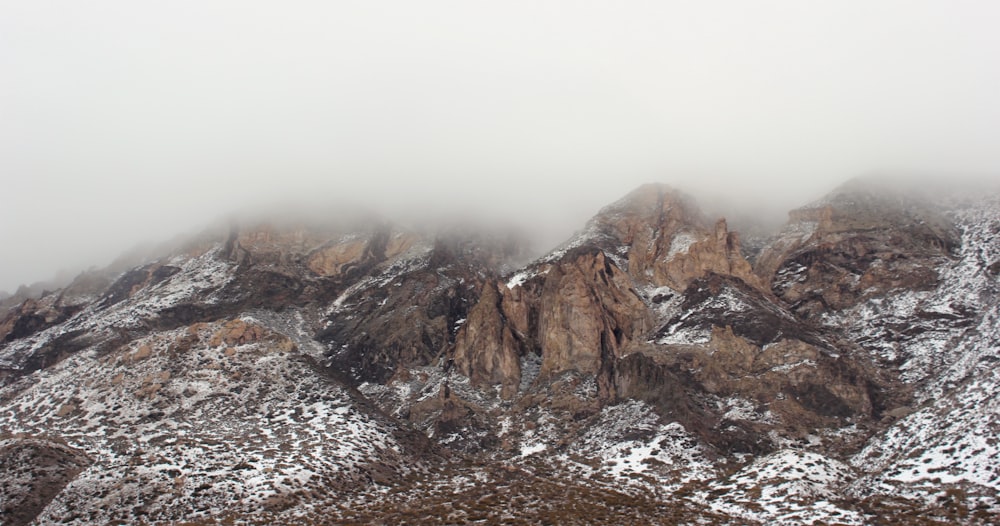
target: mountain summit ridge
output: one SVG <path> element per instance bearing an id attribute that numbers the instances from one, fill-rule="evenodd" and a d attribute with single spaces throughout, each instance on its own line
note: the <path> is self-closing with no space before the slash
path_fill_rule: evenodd
<path id="1" fill-rule="evenodd" d="M 871 189 L 857 180 L 790 214 L 788 224 L 748 260 L 725 218 L 708 219 L 689 196 L 665 184 L 644 185 L 602 209 L 564 245 L 512 271 L 526 251 L 509 235 L 466 231 L 432 233 L 378 221 L 351 228 L 313 223 L 249 222 L 201 236 L 169 254 L 118 273 L 89 272 L 65 288 L 11 305 L 0 318 L 0 517 L 6 523 L 289 521 L 306 523 L 519 521 L 678 523 L 833 522 L 858 525 L 891 517 L 987 525 L 1000 515 L 1000 417 L 994 403 L 1000 382 L 990 364 L 999 359 L 1000 197 L 987 193 L 935 202 Z"/>

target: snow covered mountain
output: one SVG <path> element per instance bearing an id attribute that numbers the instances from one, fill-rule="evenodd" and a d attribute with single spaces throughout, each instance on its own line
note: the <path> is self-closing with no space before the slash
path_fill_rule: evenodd
<path id="1" fill-rule="evenodd" d="M 790 214 L 789 224 L 746 256 L 725 220 L 708 220 L 689 197 L 664 185 L 645 185 L 605 208 L 564 245 L 528 265 L 514 268 L 524 251 L 513 237 L 477 232 L 425 233 L 374 221 L 351 225 L 251 223 L 206 235 L 127 271 L 88 272 L 63 289 L 12 304 L 0 316 L 0 517 L 4 524 L 179 523 L 377 523 L 744 524 L 995 523 L 1000 517 L 1000 380 L 995 365 L 1000 359 L 1000 194 L 993 192 L 902 193 L 859 179 Z"/>

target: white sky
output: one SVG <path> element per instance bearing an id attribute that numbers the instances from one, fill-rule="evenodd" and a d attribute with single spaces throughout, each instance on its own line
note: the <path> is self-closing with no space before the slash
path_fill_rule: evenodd
<path id="1" fill-rule="evenodd" d="M 58 270 L 104 264 L 140 240 L 160 240 L 201 226 L 235 208 L 303 197 L 315 202 L 357 200 L 382 207 L 473 212 L 529 224 L 553 240 L 568 236 L 598 209 L 645 181 L 662 181 L 697 194 L 721 194 L 737 202 L 758 202 L 782 211 L 815 198 L 850 177 L 869 172 L 997 175 L 1000 165 L 1000 1 L 842 1 L 412 1 L 90 0 L 0 0 L 0 290 L 51 277 Z"/>

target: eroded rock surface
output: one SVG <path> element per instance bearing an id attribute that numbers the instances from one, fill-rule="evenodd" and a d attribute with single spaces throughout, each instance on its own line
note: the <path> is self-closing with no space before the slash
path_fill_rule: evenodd
<path id="1" fill-rule="evenodd" d="M 84 274 L 67 288 L 19 300 L 0 319 L 0 485 L 4 523 L 178 523 L 212 519 L 257 522 L 419 522 L 433 516 L 446 523 L 506 520 L 515 508 L 530 522 L 632 522 L 724 523 L 811 522 L 865 524 L 889 513 L 987 524 L 1000 515 L 996 457 L 997 324 L 1000 201 L 979 198 L 938 206 L 852 184 L 793 214 L 786 229 L 771 239 L 756 239 L 752 266 L 724 218 L 705 218 L 691 199 L 663 185 L 646 185 L 599 212 L 581 233 L 540 259 L 511 271 L 521 250 L 506 237 L 463 232 L 417 232 L 376 220 L 351 224 L 251 223 L 202 236 L 177 250 L 120 270 Z M 586 504 L 551 507 L 568 495 L 586 496 Z M 492 482 L 514 495 L 510 503 L 499 503 Z M 530 491 L 510 481 L 531 480 Z"/>

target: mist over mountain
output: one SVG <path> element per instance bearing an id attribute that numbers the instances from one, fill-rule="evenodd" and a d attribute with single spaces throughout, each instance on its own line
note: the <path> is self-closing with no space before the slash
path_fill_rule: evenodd
<path id="1" fill-rule="evenodd" d="M 222 202 L 203 214 L 186 214 L 167 203 L 159 218 L 130 234 L 119 229 L 135 228 L 130 221 L 105 225 L 99 230 L 75 234 L 71 245 L 13 251 L 7 259 L 7 264 L 29 263 L 29 271 L 5 270 L 3 277 L 8 295 L 24 287 L 22 294 L 32 296 L 66 285 L 81 272 L 114 263 L 125 264 L 147 258 L 205 230 L 226 229 L 233 222 L 377 223 L 383 220 L 429 231 L 456 229 L 490 232 L 506 231 L 520 236 L 527 252 L 538 256 L 562 242 L 605 204 L 604 187 L 585 181 L 573 184 L 566 194 L 538 188 L 512 196 L 499 188 L 481 192 L 467 189 L 444 196 L 430 196 L 416 193 L 400 198 L 400 190 L 389 187 L 379 196 L 343 192 L 286 194 L 282 191 L 250 203 Z M 837 185 L 818 181 L 809 182 L 810 191 L 785 187 L 766 180 L 753 183 L 753 188 L 736 189 L 722 179 L 703 178 L 699 180 L 677 176 L 666 180 L 670 185 L 688 192 L 710 216 L 726 217 L 747 235 L 766 236 L 774 233 L 786 222 L 788 211 L 801 203 L 815 200 Z M 921 192 L 930 198 L 935 191 L 953 185 L 968 188 L 981 187 L 989 191 L 996 187 L 991 177 L 964 174 L 940 175 L 914 174 L 876 174 L 863 177 L 901 192 Z M 33 225 L 14 222 L 8 232 L 17 236 L 30 236 L 30 246 L 56 244 L 60 234 L 35 232 Z M 612 196 L 622 191 L 622 187 L 605 190 Z M 52 250 L 67 251 L 56 256 L 48 252 Z M 608 186 L 623 180 L 612 178 Z M 579 203 L 569 202 L 579 196 Z"/>
<path id="2" fill-rule="evenodd" d="M 543 2 L 177 0 L 169 3 L 44 0 L 0 3 L 0 524 L 91 524 L 1000 524 L 1000 115 L 1000 3 L 899 0 L 861 1 Z"/>
<path id="3" fill-rule="evenodd" d="M 691 195 L 664 184 L 645 184 L 605 206 L 556 248 L 534 258 L 521 231 L 464 224 L 404 224 L 352 210 L 300 210 L 276 220 L 264 209 L 212 225 L 199 233 L 82 274 L 66 286 L 32 298 L 7 298 L 0 323 L 0 517 L 9 524 L 149 522 L 453 523 L 457 522 L 717 524 L 922 522 L 933 524 L 992 524 L 1000 514 L 996 359 L 1000 359 L 1000 222 L 1000 191 L 950 184 L 904 187 L 884 178 L 854 179 L 789 213 L 781 229 L 744 236 L 725 218 L 705 212 Z"/>
<path id="4" fill-rule="evenodd" d="M 874 172 L 993 175 L 1000 169 L 997 147 L 1000 69 L 991 50 L 1000 48 L 997 7 L 983 2 L 841 2 L 823 7 L 776 0 L 750 6 L 741 2 L 647 3 L 506 2 L 495 6 L 461 6 L 451 2 L 382 2 L 366 5 L 302 1 L 286 6 L 217 0 L 148 6 L 120 0 L 102 0 L 98 6 L 57 0 L 0 6 L 0 68 L 7 72 L 0 104 L 0 247 L 0 291 L 105 264 L 136 244 L 163 241 L 236 211 L 283 201 L 354 202 L 381 208 L 380 212 L 443 210 L 491 221 L 500 217 L 546 234 L 539 251 L 562 240 L 614 196 L 648 181 L 664 181 L 695 195 L 709 208 L 716 197 L 737 203 L 773 204 L 777 214 L 819 197 L 847 178 Z"/>

